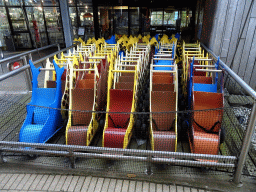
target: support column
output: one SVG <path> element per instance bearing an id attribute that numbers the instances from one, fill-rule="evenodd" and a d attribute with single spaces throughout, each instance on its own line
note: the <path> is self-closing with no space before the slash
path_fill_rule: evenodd
<path id="1" fill-rule="evenodd" d="M 93 9 L 93 13 L 94 27 L 95 39 L 98 39 L 99 37 L 99 28 L 98 13 L 98 6 L 97 1 L 92 1 Z"/>
<path id="2" fill-rule="evenodd" d="M 59 0 L 60 6 L 60 11 L 62 19 L 63 28 L 64 34 L 64 36 L 66 47 L 72 46 L 73 44 L 73 39 L 74 35 L 73 37 L 72 25 L 70 20 L 68 3 L 67 0 L 61 0 L 60 2 Z"/>

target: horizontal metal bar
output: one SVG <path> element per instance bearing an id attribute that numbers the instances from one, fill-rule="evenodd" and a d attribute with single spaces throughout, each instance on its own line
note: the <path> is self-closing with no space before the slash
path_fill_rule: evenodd
<path id="1" fill-rule="evenodd" d="M 177 159 L 159 158 L 152 158 L 152 162 L 157 163 L 168 163 L 177 165 L 182 166 L 187 166 L 204 167 L 208 167 L 225 168 L 234 168 L 235 166 L 235 164 L 227 163 L 222 163 L 206 161 L 200 161 L 182 160 Z"/>
<path id="2" fill-rule="evenodd" d="M 199 44 L 191 43 L 192 44 L 187 43 L 189 44 L 185 44 L 185 46 L 194 47 L 199 47 Z"/>
<path id="3" fill-rule="evenodd" d="M 174 59 L 170 58 L 153 58 L 153 60 L 170 60 L 170 61 Z"/>
<path id="4" fill-rule="evenodd" d="M 55 69 L 53 68 L 40 68 L 40 71 L 55 71 Z"/>
<path id="5" fill-rule="evenodd" d="M 73 71 L 94 71 L 94 69 L 73 69 Z"/>
<path id="6" fill-rule="evenodd" d="M 201 51 L 185 51 L 184 50 L 185 54 L 190 53 L 201 53 Z"/>
<path id="7" fill-rule="evenodd" d="M 153 56 L 158 56 L 171 57 L 173 55 L 171 54 L 156 54 Z"/>
<path id="8" fill-rule="evenodd" d="M 76 46 L 77 45 L 72 45 L 72 46 L 65 48 L 59 51 L 55 52 L 40 59 L 33 62 L 34 65 L 38 64 L 42 62 L 51 57 L 53 57 L 53 56 L 65 51 L 66 51 Z"/>
<path id="9" fill-rule="evenodd" d="M 20 68 L 4 74 L 0 76 L 0 81 L 2 81 L 8 78 L 16 75 L 24 71 L 29 68 L 31 67 L 28 65 L 27 65 L 20 67 Z M 44 61 L 48 58 L 52 57 L 57 54 L 65 51 L 71 48 L 75 47 L 75 45 L 74 45 L 72 46 L 71 46 L 67 48 L 61 50 L 53 53 L 40 59 L 33 62 L 34 64 L 35 65 Z"/>
<path id="10" fill-rule="evenodd" d="M 185 49 L 194 50 L 199 50 L 199 48 L 187 47 L 185 47 Z"/>
<path id="11" fill-rule="evenodd" d="M 61 65 L 65 65 L 65 66 L 69 64 L 65 62 L 66 63 L 56 63 L 60 66 Z M 53 65 L 52 63 L 51 65 Z"/>
<path id="12" fill-rule="evenodd" d="M 198 159 L 217 160 L 224 160 L 228 161 L 233 162 L 237 160 L 237 156 L 226 156 L 218 155 L 198 154 L 190 153 L 176 152 L 158 151 L 144 150 L 130 149 L 110 148 L 104 147 L 84 146 L 70 145 L 50 144 L 32 143 L 16 142 L 0 141 L 0 146 L 18 147 L 31 147 L 36 148 L 49 149 L 73 151 L 95 152 L 100 153 L 111 153 L 118 154 L 133 155 L 137 155 L 148 156 L 148 155 L 161 157 L 172 158 Z M 23 150 L 24 151 L 28 151 L 24 148 Z"/>
<path id="13" fill-rule="evenodd" d="M 127 73 L 135 73 L 135 70 L 111 70 L 112 72 L 116 72 Z"/>
<path id="14" fill-rule="evenodd" d="M 214 69 L 216 70 L 212 69 L 195 69 L 195 71 L 199 71 L 208 72 L 214 72 L 219 73 L 224 72 L 222 70 L 218 70 Z"/>
<path id="15" fill-rule="evenodd" d="M 45 150 L 29 149 L 12 148 L 1 148 L 2 151 L 7 152 L 12 152 L 21 153 L 30 154 L 45 155 L 62 156 L 71 156 L 71 154 L 69 152 L 65 151 L 57 151 Z"/>
<path id="16" fill-rule="evenodd" d="M 0 64 L 4 62 L 6 62 L 10 60 L 15 59 L 22 56 L 32 53 L 46 49 L 50 48 L 51 47 L 57 46 L 57 48 L 59 44 L 52 44 L 54 45 L 49 45 L 44 47 L 29 51 L 28 51 L 24 53 L 19 54 L 14 56 L 9 57 L 5 59 L 0 60 Z"/>
<path id="17" fill-rule="evenodd" d="M 152 65 L 152 67 L 175 67 L 175 65 Z"/>
<path id="18" fill-rule="evenodd" d="M 120 60 L 120 62 L 127 62 L 136 63 L 141 60 L 138 59 L 136 60 Z"/>
<path id="19" fill-rule="evenodd" d="M 166 70 L 150 70 L 155 73 L 156 72 L 161 73 L 159 72 L 170 73 L 176 73 L 176 71 Z"/>
<path id="20" fill-rule="evenodd" d="M 229 74 L 235 79 L 238 84 L 244 88 L 246 92 L 256 100 L 256 92 L 244 81 L 234 72 L 233 72 L 220 58 L 219 63 L 225 70 Z M 200 43 L 202 47 L 216 59 L 218 58 L 212 51 L 207 48 L 204 44 Z"/>
<path id="21" fill-rule="evenodd" d="M 76 157 L 89 158 L 109 159 L 118 160 L 129 160 L 146 162 L 161 163 L 168 163 L 177 165 L 202 167 L 203 166 L 208 167 L 227 168 L 231 168 L 235 167 L 235 164 L 227 163 L 223 163 L 204 161 L 203 162 L 199 161 L 183 160 L 170 158 L 166 158 L 152 157 L 152 158 L 137 156 L 116 155 L 114 152 L 109 154 L 88 153 L 75 152 L 71 153 L 67 151 L 56 151 L 44 150 L 30 149 L 10 148 L 2 148 L 1 150 L 5 152 L 14 152 L 30 154 L 34 154 L 48 156 L 46 155 L 55 156 L 63 156 L 67 157 L 72 156 Z"/>
<path id="22" fill-rule="evenodd" d="M 28 65 L 24 65 L 26 66 L 20 67 L 20 68 L 4 74 L 0 76 L 0 82 L 8 78 L 16 75 L 24 71 L 29 68 L 31 67 Z"/>
<path id="23" fill-rule="evenodd" d="M 105 59 L 105 57 L 95 56 L 91 57 L 88 57 L 88 59 Z"/>
<path id="24" fill-rule="evenodd" d="M 84 53 L 88 51 L 86 50 L 82 51 L 75 51 L 78 53 Z"/>
<path id="25" fill-rule="evenodd" d="M 215 67 L 215 65 L 193 65 L 193 67 Z"/>
<path id="26" fill-rule="evenodd" d="M 193 54 L 188 54 L 190 55 L 186 55 L 188 59 L 193 59 L 195 57 L 196 58 L 199 58 L 204 55 L 200 54 L 197 55 Z M 188 57 L 192 55 L 193 57 Z M 197 56 L 198 57 L 196 57 L 196 56 Z"/>
<path id="27" fill-rule="evenodd" d="M 81 57 L 80 56 L 74 55 L 70 56 L 63 56 L 66 58 L 73 58 L 75 56 L 77 58 Z"/>
<path id="28" fill-rule="evenodd" d="M 165 51 L 159 50 L 158 53 L 171 53 L 173 51 Z"/>
<path id="29" fill-rule="evenodd" d="M 84 61 L 80 63 L 85 64 L 96 64 L 100 63 L 100 61 L 88 62 L 90 61 Z"/>
<path id="30" fill-rule="evenodd" d="M 140 56 L 138 57 L 134 57 L 126 56 L 128 57 L 124 57 L 124 59 L 136 59 L 137 60 L 141 58 Z M 121 61 L 126 61 L 124 60 L 123 60 Z"/>
<path id="31" fill-rule="evenodd" d="M 142 54 L 146 52 L 147 51 L 134 51 L 136 50 L 132 51 L 132 53 L 141 53 Z"/>
<path id="32" fill-rule="evenodd" d="M 117 66 L 132 67 L 135 67 L 137 65 L 129 65 L 121 64 L 117 64 Z"/>
<path id="33" fill-rule="evenodd" d="M 213 59 L 205 59 L 201 58 L 203 59 L 197 58 L 196 58 L 193 60 L 200 61 L 213 61 Z"/>

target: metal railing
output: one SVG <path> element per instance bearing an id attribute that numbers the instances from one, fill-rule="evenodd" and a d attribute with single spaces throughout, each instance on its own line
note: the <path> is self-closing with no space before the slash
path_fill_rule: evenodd
<path id="1" fill-rule="evenodd" d="M 56 47 L 56 46 L 58 47 L 58 51 L 60 51 L 60 45 L 58 44 L 53 44 L 51 45 L 46 46 L 33 50 L 29 51 L 19 54 L 13 56 L 0 60 L 0 64 L 5 63 L 3 62 L 7 62 L 14 59 L 28 55 L 29 55 L 30 59 L 32 59 L 32 53 L 33 53 L 47 49 L 52 47 Z"/>
<path id="2" fill-rule="evenodd" d="M 245 82 L 235 73 L 222 61 L 220 59 L 220 64 L 224 70 L 225 69 L 235 80 L 253 99 L 254 100 L 250 118 L 249 121 L 243 141 L 243 143 L 236 168 L 235 174 L 233 179 L 234 183 L 238 184 L 241 182 L 241 178 L 242 172 L 245 162 L 250 146 L 252 138 L 256 124 L 256 92 Z M 203 44 L 201 42 L 201 45 L 210 55 L 216 59 L 217 59 L 217 56 Z"/>
<path id="3" fill-rule="evenodd" d="M 32 91 L 32 89 L 31 82 L 32 78 L 31 74 L 29 70 L 25 70 L 28 69 L 27 63 L 28 65 L 28 59 L 33 61 L 32 54 L 33 53 L 37 52 L 48 49 L 52 47 L 57 47 L 59 52 L 60 50 L 60 45 L 58 44 L 53 44 L 51 45 L 50 45 L 33 50 L 29 51 L 19 54 L 3 59 L 0 60 L 0 62 L 1 70 L 3 74 L 1 77 L 6 77 L 4 76 L 5 74 L 7 78 L 10 76 L 17 74 L 24 71 L 24 75 L 28 91 Z M 16 70 L 12 71 L 9 73 L 4 73 L 3 66 L 3 64 L 13 61 L 15 61 L 16 60 L 22 60 L 23 64 L 22 69 L 20 70 Z M 9 65 L 8 63 L 7 65 Z"/>
<path id="4" fill-rule="evenodd" d="M 2 81 L 8 78 L 16 75 L 30 68 L 30 67 L 26 61 L 26 65 L 23 66 L 18 69 L 2 75 L 0 77 L 0 81 Z M 69 47 L 68 47 L 53 53 L 42 58 L 33 62 L 34 65 L 36 65 L 44 61 L 49 58 L 53 57 L 55 55 L 68 50 L 73 48 L 74 47 L 76 46 L 74 45 Z M 6 60 L 4 61 L 8 61 L 14 58 L 16 58 L 20 56 L 15 56 L 13 57 L 4 59 Z M 25 54 L 24 52 L 23 56 L 27 54 L 27 53 Z M 0 62 L 2 62 L 1 60 Z"/>

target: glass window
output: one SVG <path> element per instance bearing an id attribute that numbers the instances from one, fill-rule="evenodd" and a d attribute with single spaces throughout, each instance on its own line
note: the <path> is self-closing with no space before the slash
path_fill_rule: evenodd
<path id="1" fill-rule="evenodd" d="M 72 24 L 71 22 L 72 26 L 73 26 L 77 27 L 78 25 L 77 20 L 76 7 L 69 7 L 69 13 L 71 20 Z"/>
<path id="2" fill-rule="evenodd" d="M 78 7 L 78 13 L 80 20 L 81 26 L 85 26 L 92 25 L 93 21 L 93 14 L 92 10 L 91 10 L 87 8 L 82 7 Z"/>
<path id="3" fill-rule="evenodd" d="M 6 1 L 6 5 L 11 5 L 15 6 L 16 5 L 20 6 L 20 1 L 16 0 L 6 0 L 5 3 Z"/>
<path id="4" fill-rule="evenodd" d="M 164 25 L 175 25 L 176 23 L 177 18 L 178 20 L 178 11 L 175 11 L 171 12 L 164 12 Z"/>
<path id="5" fill-rule="evenodd" d="M 63 34 L 63 30 L 60 15 L 60 11 L 58 7 L 44 7 L 44 9 L 46 21 L 48 35 L 50 42 L 50 44 L 59 43 L 60 43 L 62 47 L 64 43 Z"/>
<path id="6" fill-rule="evenodd" d="M 163 17 L 163 12 L 161 11 L 152 11 L 151 16 L 151 25 L 162 25 Z"/>
<path id="7" fill-rule="evenodd" d="M 0 46 L 5 46 L 4 36 L 9 36 L 10 34 L 10 30 L 9 25 L 6 14 L 6 11 L 4 7 L 0 7 L 0 42 L 1 40 Z"/>
<path id="8" fill-rule="evenodd" d="M 42 0 L 44 6 L 59 6 L 59 0 Z M 41 0 L 36 0 L 39 1 Z M 72 0 L 74 1 L 76 0 Z"/>
<path id="9" fill-rule="evenodd" d="M 30 48 L 32 47 L 31 44 L 30 38 L 28 33 L 19 33 L 21 34 L 14 35 L 14 43 L 16 47 L 21 48 Z"/>
<path id="10" fill-rule="evenodd" d="M 45 29 L 43 16 L 42 7 L 26 7 L 26 10 L 29 22 L 29 28 L 31 32 L 32 36 L 33 42 L 35 42 L 41 46 L 45 46 L 49 43 L 47 43 L 46 33 Z"/>
<path id="11" fill-rule="evenodd" d="M 115 29 L 115 33 L 121 35 L 128 35 L 128 10 L 124 9 L 114 9 L 114 17 L 115 23 L 114 27 Z"/>
<path id="12" fill-rule="evenodd" d="M 139 9 L 139 7 L 130 7 L 130 25 L 131 35 L 138 35 L 139 33 L 139 12 L 140 14 Z"/>
<path id="13" fill-rule="evenodd" d="M 73 33 L 75 37 L 77 34 L 78 25 L 77 20 L 76 7 L 69 7 L 69 13 L 71 21 L 71 24 L 73 28 Z"/>
<path id="14" fill-rule="evenodd" d="M 85 32 L 88 34 L 90 34 L 94 32 L 94 29 L 93 24 L 94 26 L 93 19 L 93 13 L 92 8 L 85 6 L 87 7 L 78 7 L 78 13 L 80 21 L 80 25 L 85 27 Z"/>
<path id="15" fill-rule="evenodd" d="M 186 27 L 187 25 L 187 12 L 185 11 L 181 11 L 181 27 Z"/>
<path id="16" fill-rule="evenodd" d="M 8 8 L 9 10 L 11 20 L 13 29 L 15 30 L 13 31 L 27 31 L 27 27 L 26 25 L 24 13 L 22 9 L 20 8 Z"/>
<path id="17" fill-rule="evenodd" d="M 4 5 L 4 0 L 0 0 L 0 5 Z"/>
<path id="18" fill-rule="evenodd" d="M 92 0 L 77 0 L 77 4 L 78 6 L 85 5 L 92 5 Z"/>
<path id="19" fill-rule="evenodd" d="M 181 14 L 181 27 L 188 27 L 189 23 L 190 23 L 190 19 L 192 16 L 192 11 L 182 11 Z"/>
<path id="20" fill-rule="evenodd" d="M 25 5 L 32 6 L 41 6 L 41 1 L 39 0 L 24 0 Z"/>
<path id="21" fill-rule="evenodd" d="M 69 7 L 70 6 L 75 6 L 76 0 L 68 0 Z"/>

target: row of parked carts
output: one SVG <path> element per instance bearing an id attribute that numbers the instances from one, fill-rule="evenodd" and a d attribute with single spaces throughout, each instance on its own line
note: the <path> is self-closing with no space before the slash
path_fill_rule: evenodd
<path id="1" fill-rule="evenodd" d="M 45 68 L 35 68 L 30 60 L 30 65 L 33 77 L 33 88 L 31 101 L 27 106 L 27 116 L 20 131 L 19 142 L 45 143 L 60 129 L 62 125 L 66 125 L 65 137 L 67 145 L 75 145 L 90 146 L 96 134 L 102 127 L 102 147 L 120 148 L 127 149 L 133 135 L 142 126 L 136 126 L 140 120 L 135 112 L 144 112 L 148 117 L 142 134 L 148 135 L 151 150 L 177 152 L 179 108 L 179 95 L 183 94 L 187 101 L 186 109 L 194 112 L 187 118 L 188 130 L 184 134 L 188 134 L 191 153 L 217 154 L 224 132 L 221 126 L 223 113 L 223 72 L 219 67 L 219 62 L 214 63 L 203 51 L 198 43 L 192 44 L 183 43 L 183 61 L 181 70 L 175 62 L 177 39 L 165 35 L 161 37 L 139 37 L 125 38 L 130 48 L 126 50 L 120 50 L 120 43 L 108 44 L 102 39 L 97 43 L 86 43 L 81 40 L 73 51 L 65 55 L 62 53 L 60 57 L 55 56 L 53 62 L 47 60 Z M 148 86 L 146 92 L 148 96 L 148 105 L 142 109 L 141 93 L 144 85 Z M 45 74 L 44 88 L 38 88 L 37 77 L 42 70 Z"/>

